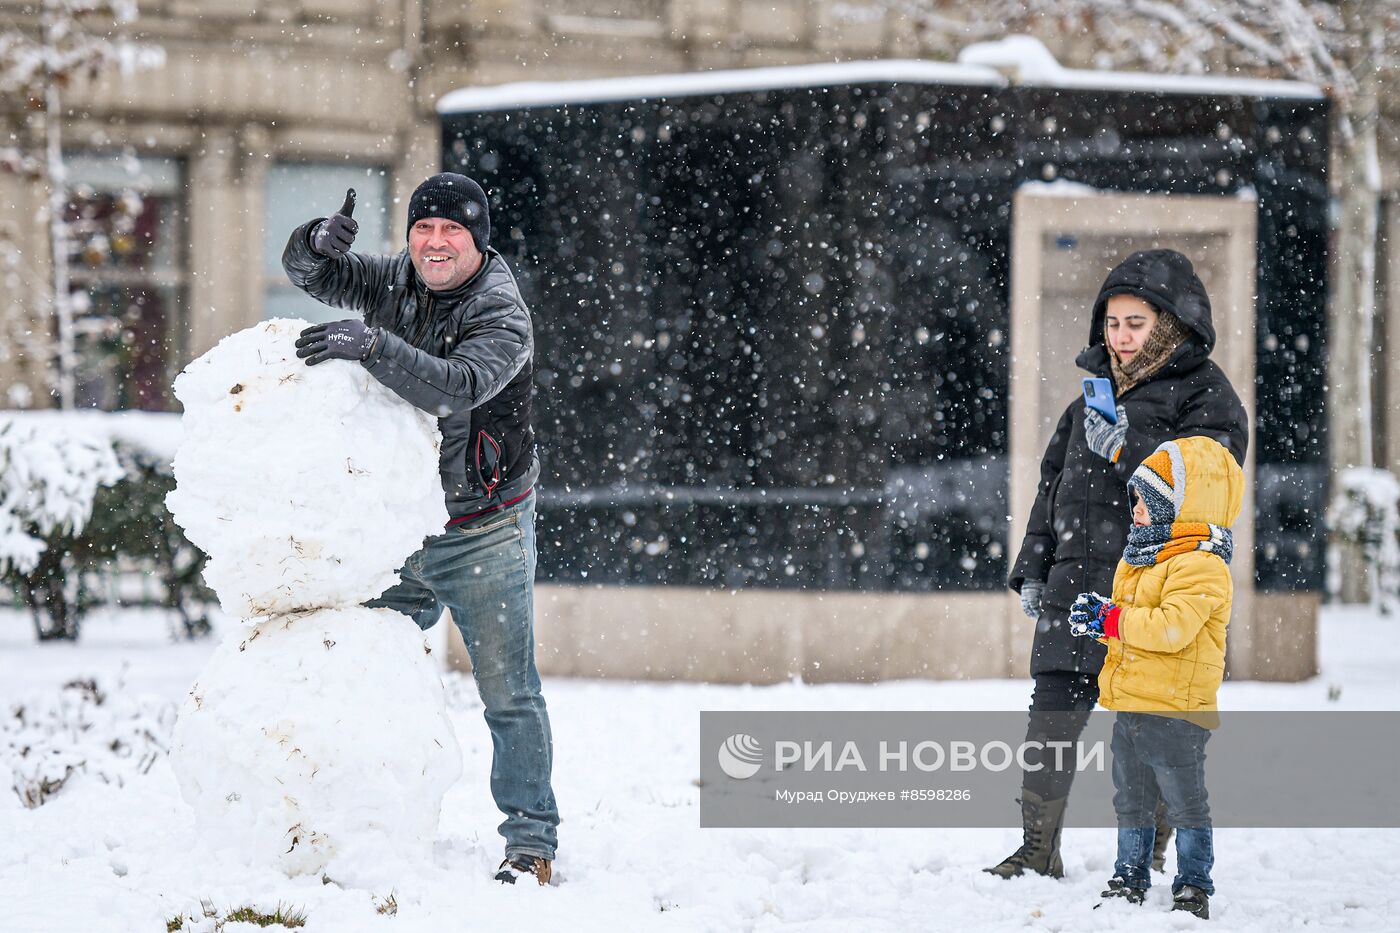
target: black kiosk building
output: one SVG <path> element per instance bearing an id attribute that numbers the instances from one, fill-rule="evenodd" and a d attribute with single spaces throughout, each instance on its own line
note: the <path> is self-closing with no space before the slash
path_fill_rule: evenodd
<path id="1" fill-rule="evenodd" d="M 538 426 L 545 468 L 540 503 L 541 580 L 566 585 L 919 594 L 999 594 L 1022 529 L 1012 490 L 1049 435 L 1038 407 L 1015 457 L 1016 392 L 1041 393 L 1055 415 L 1079 390 L 1072 358 L 1028 341 L 1027 326 L 1074 351 L 1087 342 L 1087 309 L 1107 267 L 1129 249 L 1157 241 L 1192 251 L 1212 293 L 1221 346 L 1248 341 L 1232 379 L 1252 386 L 1255 587 L 1259 593 L 1316 593 L 1322 582 L 1327 453 L 1324 408 L 1328 218 L 1326 101 L 1299 84 L 1064 72 L 1052 87 L 1015 83 L 993 68 L 888 61 L 454 91 L 441 101 L 444 167 L 475 176 L 492 195 L 493 244 L 514 266 L 536 318 Z M 1147 222 L 1136 234 L 1118 234 L 1115 223 L 1061 230 L 1050 220 L 1033 262 L 1018 256 L 1017 225 L 1076 198 L 1096 216 Z M 1192 241 L 1193 206 L 1219 204 L 1246 218 L 1234 261 L 1216 231 Z M 1171 235 L 1151 226 L 1158 204 L 1178 219 Z M 1018 335 L 1020 294 L 1040 304 Z M 1228 321 L 1226 291 L 1249 319 Z"/>

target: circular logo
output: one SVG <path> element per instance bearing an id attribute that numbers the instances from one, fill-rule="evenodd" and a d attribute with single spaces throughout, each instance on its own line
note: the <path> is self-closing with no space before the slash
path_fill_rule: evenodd
<path id="1" fill-rule="evenodd" d="M 718 761 L 723 772 L 731 778 L 742 780 L 753 776 L 760 769 L 762 762 L 762 750 L 759 741 L 750 735 L 741 733 L 732 735 L 721 745 L 718 754 Z"/>

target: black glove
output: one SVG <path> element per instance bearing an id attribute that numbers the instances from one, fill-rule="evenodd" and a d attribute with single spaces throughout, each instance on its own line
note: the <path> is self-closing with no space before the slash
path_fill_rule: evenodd
<path id="1" fill-rule="evenodd" d="M 339 212 L 326 219 L 316 226 L 311 235 L 310 245 L 314 251 L 329 258 L 341 258 L 348 252 L 358 231 L 358 223 L 351 218 L 356 200 L 355 189 L 347 189 L 345 201 Z"/>
<path id="2" fill-rule="evenodd" d="M 314 365 L 329 359 L 339 359 L 363 361 L 369 354 L 378 336 L 378 329 L 366 327 L 360 320 L 349 319 L 325 324 L 317 324 L 304 329 L 295 343 L 297 357 L 306 360 L 307 365 Z"/>

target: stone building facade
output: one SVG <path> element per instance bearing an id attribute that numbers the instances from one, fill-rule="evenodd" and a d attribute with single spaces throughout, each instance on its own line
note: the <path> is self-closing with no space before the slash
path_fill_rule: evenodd
<path id="1" fill-rule="evenodd" d="M 293 223 L 334 210 L 350 185 L 358 189 L 363 243 L 400 248 L 408 193 L 439 164 L 439 129 L 433 103 L 448 90 L 479 85 L 918 55 L 893 17 L 852 20 L 826 0 L 141 0 L 137 35 L 164 50 L 164 67 L 75 84 L 64 92 L 63 137 L 80 241 L 74 284 L 90 293 L 79 326 L 79 406 L 166 409 L 170 377 L 223 336 L 268 316 L 323 313 L 288 287 L 276 259 Z M 43 225 L 45 190 L 15 174 L 0 173 L 0 237 L 18 245 L 20 291 L 42 288 L 50 273 Z M 6 394 L 0 406 L 45 406 L 44 361 L 19 351 L 0 363 Z M 36 145 L 35 121 L 14 100 L 0 104 L 0 123 L 8 140 Z M 30 0 L 0 0 L 0 28 L 35 26 Z"/>
<path id="2" fill-rule="evenodd" d="M 909 22 L 873 3 L 804 0 L 140 0 L 139 35 L 165 49 L 165 67 L 70 87 L 65 96 L 64 134 L 71 181 L 83 195 L 80 208 L 96 218 L 87 232 L 104 247 L 126 243 L 109 228 L 118 221 L 147 246 L 114 258 L 92 250 L 75 277 L 91 294 L 84 363 L 89 377 L 78 401 L 100 407 L 166 407 L 168 377 L 222 336 L 272 314 L 317 312 L 289 291 L 274 260 L 290 222 L 333 210 L 348 185 L 360 190 L 366 241 L 397 249 L 407 194 L 439 161 L 436 99 L 457 88 L 507 83 L 928 55 Z M 14 313 L 34 284 L 49 280 L 42 226 L 45 191 L 13 174 L 0 173 L 0 240 L 18 244 L 18 269 L 7 269 L 0 315 Z M 0 405 L 44 405 L 43 360 L 14 351 L 0 354 Z M 13 100 L 0 101 L 0 146 L 34 141 L 32 118 Z M 1400 405 L 1376 420 L 1383 464 L 1400 468 Z M 0 28 L 34 27 L 33 0 L 0 0 Z M 1390 287 L 1381 318 L 1382 337 L 1400 332 L 1400 288 Z M 1394 153 L 1381 153 L 1385 191 L 1398 191 Z M 1063 61 L 1086 65 L 1091 49 L 1056 47 Z M 1376 385 L 1382 397 L 1400 378 L 1385 365 Z M 1392 283 L 1400 266 L 1400 245 L 1381 264 Z M 1400 214 L 1390 198 L 1387 226 Z"/>

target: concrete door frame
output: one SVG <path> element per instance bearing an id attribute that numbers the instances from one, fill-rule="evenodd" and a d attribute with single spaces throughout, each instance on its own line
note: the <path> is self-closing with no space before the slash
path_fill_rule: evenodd
<path id="1" fill-rule="evenodd" d="M 1242 517 L 1234 529 L 1236 545 L 1232 568 L 1235 581 L 1234 610 L 1229 642 L 1232 678 L 1251 678 L 1258 675 L 1252 634 L 1254 562 L 1254 492 L 1255 332 L 1257 284 L 1257 202 L 1252 198 L 1150 194 L 1090 190 L 1065 192 L 1055 187 L 1026 186 L 1014 195 L 1011 253 L 1011 348 L 1009 418 L 1009 449 L 1012 519 L 1008 552 L 1013 561 L 1034 500 L 1044 439 L 1040 437 L 1039 347 L 1042 324 L 1041 286 L 1047 260 L 1042 249 L 1046 234 L 1145 237 L 1183 235 L 1224 235 L 1228 255 L 1222 264 L 1227 282 L 1211 294 L 1213 318 L 1219 339 L 1213 357 L 1230 378 L 1250 415 L 1251 441 L 1244 468 L 1247 479 Z M 1026 625 L 1017 600 L 1008 598 L 1006 612 Z"/>

